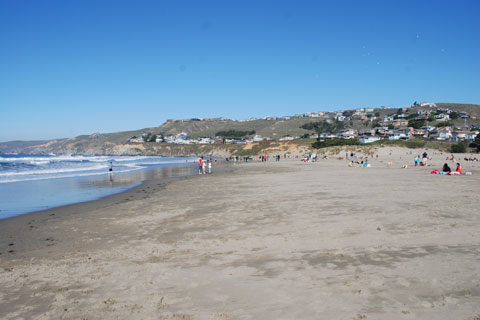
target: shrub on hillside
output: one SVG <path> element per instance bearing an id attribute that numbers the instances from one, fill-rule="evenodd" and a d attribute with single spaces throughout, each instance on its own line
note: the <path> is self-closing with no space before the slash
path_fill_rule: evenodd
<path id="1" fill-rule="evenodd" d="M 474 145 L 479 153 L 480 151 L 480 133 L 479 136 L 478 134 L 472 144 L 474 144 Z"/>
<path id="2" fill-rule="evenodd" d="M 319 141 L 312 144 L 312 147 L 317 149 L 335 146 L 359 145 L 361 145 L 361 144 L 358 140 L 354 139 L 347 139 L 333 138 L 335 139 L 330 139 L 323 141 Z"/>
<path id="3" fill-rule="evenodd" d="M 467 149 L 465 145 L 466 144 L 459 142 L 461 143 L 454 144 L 451 146 L 450 151 L 453 153 L 464 153 L 468 150 Z"/>
<path id="4" fill-rule="evenodd" d="M 229 130 L 219 131 L 214 135 L 226 138 L 241 138 L 248 135 L 253 135 L 256 133 L 255 130 L 247 131 L 238 131 L 231 129 L 233 130 Z"/>

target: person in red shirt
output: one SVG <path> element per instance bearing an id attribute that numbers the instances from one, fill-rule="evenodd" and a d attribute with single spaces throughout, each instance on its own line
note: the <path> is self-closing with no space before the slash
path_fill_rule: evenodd
<path id="1" fill-rule="evenodd" d="M 463 173 L 463 169 L 460 164 L 461 163 L 457 163 L 457 166 L 455 172 L 459 173 L 457 174 L 461 174 Z"/>
<path id="2" fill-rule="evenodd" d="M 203 168 L 202 169 L 203 165 L 203 157 L 200 157 L 198 161 L 198 170 L 199 174 L 202 174 Z"/>

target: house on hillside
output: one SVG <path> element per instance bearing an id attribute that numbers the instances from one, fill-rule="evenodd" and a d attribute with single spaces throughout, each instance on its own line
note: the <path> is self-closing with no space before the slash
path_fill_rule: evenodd
<path id="1" fill-rule="evenodd" d="M 353 139 L 357 137 L 356 131 L 353 129 L 347 129 L 339 131 L 336 135 L 337 138 L 348 139 Z"/>
<path id="2" fill-rule="evenodd" d="M 389 135 L 389 140 L 407 140 L 409 138 L 406 134 L 402 133 L 398 133 L 394 132 Z"/>
<path id="3" fill-rule="evenodd" d="M 458 112 L 459 117 L 463 118 L 464 119 L 468 119 L 470 118 L 470 114 L 466 112 Z"/>
<path id="4" fill-rule="evenodd" d="M 450 140 L 452 137 L 452 129 L 449 127 L 446 127 L 442 128 L 438 128 L 438 129 L 431 132 L 430 133 L 430 137 L 435 139 L 438 140 L 443 140 L 441 141 Z"/>
<path id="5" fill-rule="evenodd" d="M 426 121 L 428 120 L 428 116 L 424 114 L 420 115 L 414 118 L 415 121 Z"/>
<path id="6" fill-rule="evenodd" d="M 132 143 L 139 143 L 144 142 L 144 141 L 143 137 L 138 137 L 134 136 L 132 137 L 128 140 L 128 141 Z"/>
<path id="7" fill-rule="evenodd" d="M 328 139 L 335 138 L 335 135 L 333 135 L 327 132 L 323 132 L 325 133 L 320 133 L 318 136 L 318 140 L 324 140 Z"/>
<path id="8" fill-rule="evenodd" d="M 360 143 L 365 143 L 363 144 L 371 143 L 377 141 L 379 141 L 381 138 L 378 136 L 362 136 L 364 137 L 360 137 L 359 140 Z"/>
<path id="9" fill-rule="evenodd" d="M 455 142 L 456 141 L 474 140 L 476 138 L 477 134 L 477 133 L 470 131 L 466 131 L 462 130 L 460 131 L 454 131 L 450 140 Z"/>
<path id="10" fill-rule="evenodd" d="M 424 137 L 426 134 L 426 130 L 422 129 L 413 129 L 413 136 L 418 137 Z"/>
<path id="11" fill-rule="evenodd" d="M 396 127 L 407 126 L 408 124 L 408 120 L 402 119 L 396 119 L 392 121 L 392 125 Z"/>
<path id="12" fill-rule="evenodd" d="M 265 141 L 264 140 L 266 139 L 264 138 L 260 135 L 255 135 L 252 140 L 255 142 Z"/>
<path id="13" fill-rule="evenodd" d="M 422 107 L 428 107 L 435 108 L 437 107 L 435 103 L 427 102 L 421 102 L 420 105 Z"/>
<path id="14" fill-rule="evenodd" d="M 393 121 L 394 119 L 395 118 L 391 115 L 389 116 L 384 116 L 384 117 L 383 121 L 386 122 Z"/>
<path id="15" fill-rule="evenodd" d="M 435 115 L 435 119 L 437 119 L 439 121 L 446 121 L 450 120 L 450 116 L 448 114 L 442 113 L 443 114 Z"/>

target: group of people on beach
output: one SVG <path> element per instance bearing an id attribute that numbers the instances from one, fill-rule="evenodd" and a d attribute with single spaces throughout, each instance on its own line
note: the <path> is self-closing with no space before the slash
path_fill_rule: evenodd
<path id="1" fill-rule="evenodd" d="M 429 159 L 427 152 L 425 151 L 422 155 L 422 157 L 419 156 L 421 155 L 417 155 L 414 160 L 414 165 L 415 167 L 420 166 L 427 166 L 428 164 L 428 160 L 431 160 L 432 158 L 431 156 Z M 421 161 L 419 160 L 422 159 Z"/>
<path id="2" fill-rule="evenodd" d="M 198 174 L 211 174 L 212 172 L 212 159 L 205 160 L 203 156 L 198 159 Z"/>
<path id="3" fill-rule="evenodd" d="M 457 161 L 455 171 L 452 171 L 448 164 L 449 163 L 444 163 L 444 164 L 441 171 L 437 170 L 434 170 L 430 173 L 434 174 L 438 174 L 455 175 L 459 175 L 463 174 L 463 169 L 461 165 Z"/>
<path id="4" fill-rule="evenodd" d="M 354 164 L 356 164 L 361 167 L 369 167 L 371 166 L 369 162 L 369 160 L 367 156 L 359 156 L 356 154 L 352 152 L 351 151 L 350 155 L 347 153 L 346 152 L 345 159 L 349 160 L 348 166 L 352 168 Z M 375 158 L 378 159 L 378 155 L 376 155 Z"/>
<path id="5" fill-rule="evenodd" d="M 449 160 L 453 161 L 456 165 L 456 167 L 455 171 L 452 171 L 450 167 L 446 161 L 442 167 L 441 171 L 437 170 L 434 170 L 430 173 L 434 174 L 438 174 L 455 175 L 459 175 L 463 174 L 463 169 L 461 165 L 455 158 L 453 154 L 451 156 L 447 156 L 446 158 L 447 162 Z"/>

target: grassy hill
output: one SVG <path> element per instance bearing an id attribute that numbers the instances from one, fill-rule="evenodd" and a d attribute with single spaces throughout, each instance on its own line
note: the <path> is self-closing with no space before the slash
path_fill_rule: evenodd
<path id="1" fill-rule="evenodd" d="M 190 121 L 168 121 L 158 127 L 111 133 L 84 135 L 69 139 L 45 141 L 16 141 L 4 143 L 0 143 L 0 152 L 62 152 L 85 153 L 106 153 L 116 145 L 124 144 L 133 136 L 139 137 L 143 133 L 174 135 L 184 131 L 193 138 L 204 136 L 213 136 L 219 131 L 231 130 L 244 131 L 250 131 L 255 130 L 256 134 L 274 139 L 278 139 L 288 135 L 294 136 L 312 132 L 313 131 L 300 128 L 304 124 L 323 120 L 319 118 L 299 118 L 293 117 L 289 119 L 266 120 L 261 119 L 243 122 L 231 120 L 211 119 L 199 121 L 194 120 Z M 468 112 L 472 117 L 466 121 L 468 125 L 480 123 L 480 105 L 471 104 L 437 103 L 437 107 L 458 111 Z M 344 123 L 345 127 L 359 129 L 370 127 L 375 123 L 359 120 L 353 120 Z M 387 115 L 396 114 L 398 109 L 376 109 L 372 112 L 381 120 Z M 417 106 L 408 110 L 407 114 L 413 114 L 420 110 L 433 110 L 432 108 Z M 453 121 L 455 125 L 464 125 L 464 120 L 460 118 Z"/>
<path id="2" fill-rule="evenodd" d="M 286 135 L 302 135 L 310 131 L 303 129 L 299 127 L 306 123 L 314 121 L 312 118 L 293 118 L 289 120 L 266 120 L 260 119 L 246 122 L 242 122 L 229 120 L 210 120 L 183 122 L 179 121 L 166 123 L 159 127 L 157 132 L 152 130 L 152 134 L 162 131 L 167 135 L 172 134 L 177 134 L 181 132 L 185 132 L 193 138 L 204 136 L 215 136 L 216 132 L 224 130 L 232 130 L 250 131 L 255 130 L 256 133 L 265 137 L 280 138 Z"/>

